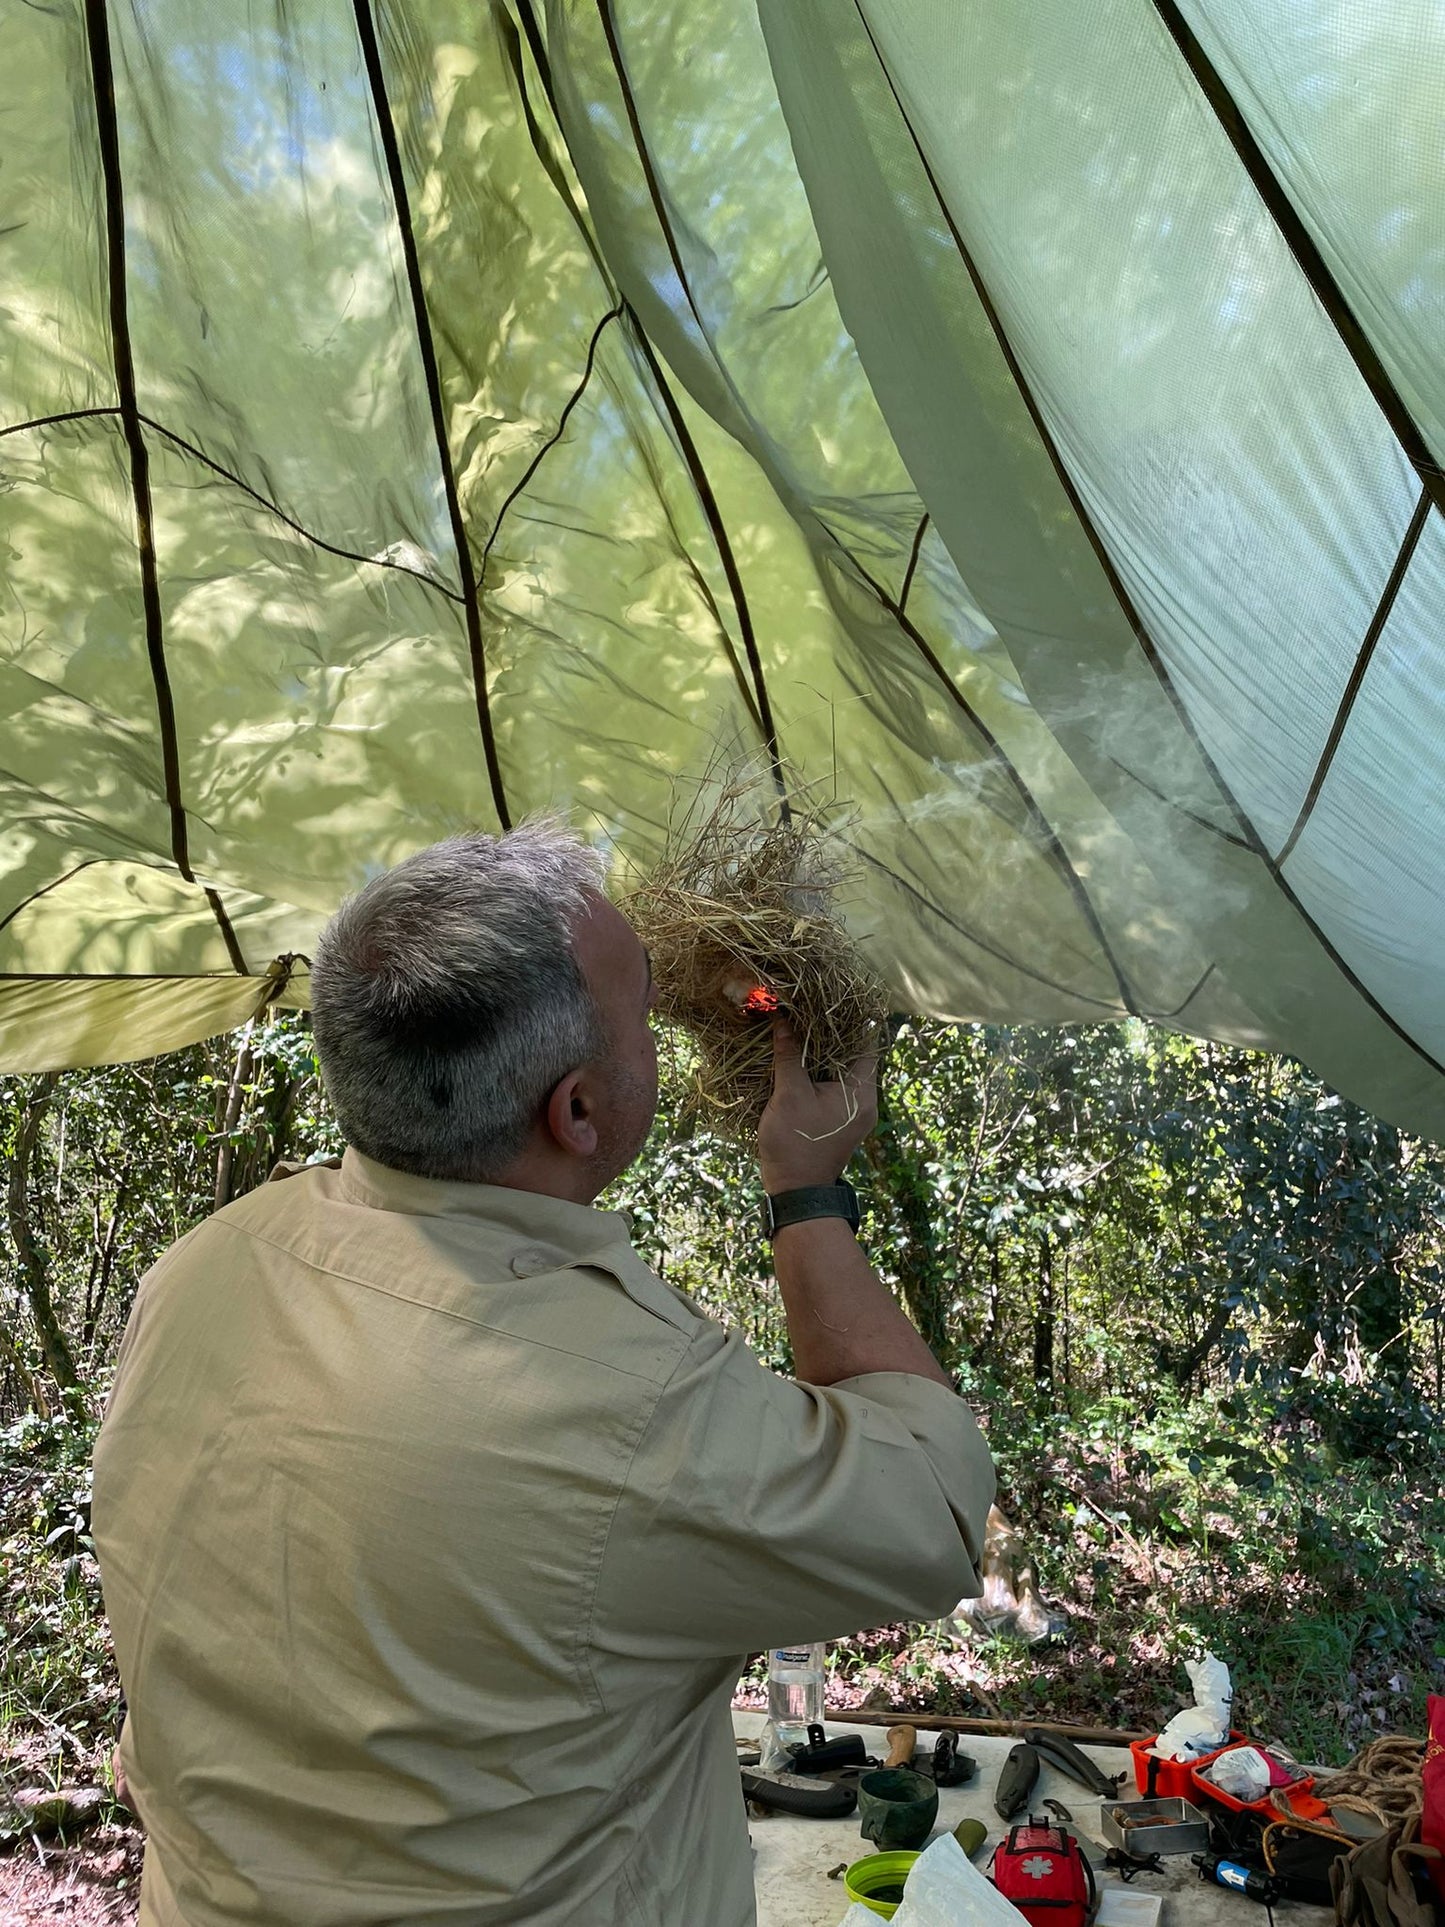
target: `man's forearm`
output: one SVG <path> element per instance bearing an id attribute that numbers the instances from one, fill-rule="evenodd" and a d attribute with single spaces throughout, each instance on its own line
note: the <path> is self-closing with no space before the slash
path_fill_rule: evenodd
<path id="1" fill-rule="evenodd" d="M 875 1372 L 903 1372 L 949 1384 L 948 1378 L 913 1325 L 879 1279 L 843 1219 L 814 1219 L 787 1225 L 774 1238 L 774 1266 L 786 1314 L 796 1377 L 803 1382 L 826 1386 L 847 1378 Z"/>

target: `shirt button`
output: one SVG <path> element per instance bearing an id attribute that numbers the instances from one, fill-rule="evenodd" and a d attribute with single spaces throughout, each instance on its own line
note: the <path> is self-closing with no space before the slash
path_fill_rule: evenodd
<path id="1" fill-rule="evenodd" d="M 529 1247 L 518 1252 L 511 1261 L 511 1269 L 517 1277 L 527 1277 L 553 1268 L 553 1260 L 551 1254 L 539 1248 Z"/>

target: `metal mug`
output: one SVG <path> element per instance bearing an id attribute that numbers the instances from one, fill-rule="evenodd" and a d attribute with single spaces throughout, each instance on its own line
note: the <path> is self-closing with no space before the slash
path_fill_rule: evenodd
<path id="1" fill-rule="evenodd" d="M 857 1783 L 862 1836 L 875 1842 L 881 1851 L 920 1849 L 934 1828 L 938 1811 L 938 1789 L 932 1778 L 902 1767 L 886 1768 L 862 1776 Z"/>

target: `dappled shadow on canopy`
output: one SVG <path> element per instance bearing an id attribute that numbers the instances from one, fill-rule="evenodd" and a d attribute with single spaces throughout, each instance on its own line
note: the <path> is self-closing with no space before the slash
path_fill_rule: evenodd
<path id="1" fill-rule="evenodd" d="M 848 799 L 860 880 L 851 918 L 901 1005 L 940 1015 L 1068 1021 L 1133 1011 L 1208 1034 L 1294 1051 L 1354 1096 L 1417 1130 L 1445 1130 L 1440 891 L 1444 234 L 1426 159 L 1445 62 L 1445 22 L 1421 3 L 1366 22 L 1346 0 L 1123 0 L 945 12 L 910 0 L 494 0 L 308 0 L 280 11 L 166 0 L 62 0 L 0 21 L 0 88 L 7 121 L 0 360 L 0 787 L 0 1062 L 12 1069 L 140 1056 L 238 1021 L 272 997 L 305 1001 L 304 957 L 329 909 L 375 870 L 437 835 L 561 807 L 624 874 L 658 851 L 674 789 L 725 754 L 779 756 Z"/>

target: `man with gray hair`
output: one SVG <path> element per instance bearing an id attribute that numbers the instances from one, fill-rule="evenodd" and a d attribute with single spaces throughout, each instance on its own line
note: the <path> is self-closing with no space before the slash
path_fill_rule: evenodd
<path id="1" fill-rule="evenodd" d="M 843 1167 L 877 1115 L 872 1064 L 837 1085 L 811 1081 L 786 1021 L 776 1027 L 774 1087 L 757 1148 L 797 1378 L 783 1380 L 640 1261 L 623 1221 L 593 1203 L 643 1145 L 658 1101 L 650 963 L 633 930 L 604 897 L 596 858 L 556 826 L 532 825 L 498 838 L 467 835 L 419 852 L 346 902 L 320 938 L 311 983 L 316 1047 L 349 1147 L 339 1165 L 304 1167 L 228 1206 L 163 1255 L 137 1294 L 96 1456 L 93 1522 L 128 1711 L 121 1761 L 147 1841 L 141 1927 L 501 1927 L 744 1927 L 755 1919 L 747 1832 L 727 1709 L 748 1652 L 947 1611 L 971 1590 L 994 1475 L 969 1411 L 862 1254 Z"/>

